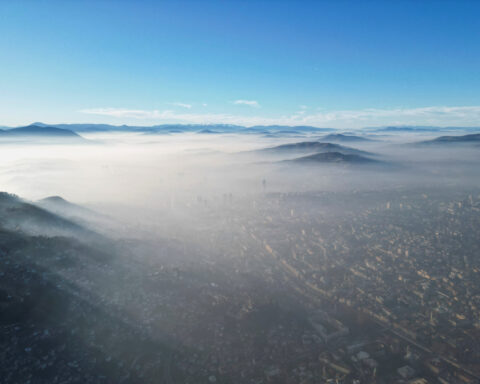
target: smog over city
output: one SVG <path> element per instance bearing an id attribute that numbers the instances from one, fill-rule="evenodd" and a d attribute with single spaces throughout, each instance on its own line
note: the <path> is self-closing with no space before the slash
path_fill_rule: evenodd
<path id="1" fill-rule="evenodd" d="M 5 56 L 0 72 L 0 384 L 83 383 L 249 383 L 352 383 L 480 383 L 480 151 L 479 6 L 474 2 L 319 2 L 132 2 L 6 1 L 0 5 L 0 47 Z"/>

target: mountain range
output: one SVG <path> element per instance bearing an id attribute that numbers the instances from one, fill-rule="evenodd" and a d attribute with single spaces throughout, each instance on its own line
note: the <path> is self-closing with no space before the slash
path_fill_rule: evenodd
<path id="1" fill-rule="evenodd" d="M 264 126 L 260 125 L 248 127 L 244 126 L 227 124 L 166 124 L 147 126 L 117 125 L 101 124 L 54 124 L 55 127 L 80 133 L 85 132 L 105 132 L 109 131 L 132 132 L 140 132 L 154 134 L 176 133 L 185 132 L 216 133 L 261 133 L 263 134 L 281 132 L 283 133 L 288 132 L 302 133 L 315 132 L 330 132 L 336 130 L 332 128 L 321 128 L 310 126 L 292 126 L 272 125 Z M 48 125 L 40 122 L 36 122 L 31 125 L 42 127 L 50 127 L 53 125 Z"/>
<path id="2" fill-rule="evenodd" d="M 379 132 L 388 133 L 424 133 L 441 132 L 445 132 L 466 131 L 464 132 L 473 131 L 479 131 L 480 129 L 479 127 L 461 127 L 449 126 L 445 127 L 431 126 L 387 126 L 385 127 L 365 127 L 364 130 L 367 131 Z"/>
<path id="3" fill-rule="evenodd" d="M 16 139 L 29 137 L 38 139 L 42 137 L 50 139 L 78 141 L 85 140 L 79 135 L 83 133 L 106 132 L 134 132 L 153 135 L 160 134 L 190 133 L 209 134 L 254 134 L 272 138 L 281 137 L 301 137 L 321 133 L 331 133 L 321 137 L 321 141 L 332 142 L 366 142 L 375 140 L 365 137 L 348 133 L 335 133 L 336 129 L 330 128 L 322 128 L 310 126 L 257 125 L 248 127 L 244 126 L 227 124 L 166 124 L 147 126 L 96 124 L 61 124 L 49 125 L 38 121 L 30 125 L 19 127 L 0 127 L 0 139 L 5 138 Z M 474 131 L 478 132 L 480 128 L 476 127 L 434 127 L 412 126 L 389 126 L 387 127 L 378 127 L 364 128 L 358 132 L 397 133 L 467 132 Z M 454 136 L 438 137 L 438 141 L 474 141 L 470 138 L 458 139 Z"/>

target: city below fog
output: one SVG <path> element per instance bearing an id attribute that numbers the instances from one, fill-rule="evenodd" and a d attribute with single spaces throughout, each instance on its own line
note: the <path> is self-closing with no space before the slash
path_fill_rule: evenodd
<path id="1" fill-rule="evenodd" d="M 473 128 L 395 127 L 346 131 L 308 127 L 171 126 L 136 129 L 36 124 L 20 128 L 5 128 L 0 135 L 0 228 L 2 357 L 0 370 L 5 383 L 374 383 L 476 383 L 480 378 L 480 205 L 479 130 Z"/>
<path id="2" fill-rule="evenodd" d="M 463 0 L 367 1 L 81 0 L 0 0 L 0 357 L 0 384 L 480 384 L 480 1 Z"/>

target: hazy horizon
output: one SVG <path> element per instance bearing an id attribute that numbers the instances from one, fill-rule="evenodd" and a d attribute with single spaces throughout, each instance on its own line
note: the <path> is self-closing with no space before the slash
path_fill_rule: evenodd
<path id="1" fill-rule="evenodd" d="M 0 5 L 0 384 L 480 384 L 480 22 L 480 1 L 263 1 L 4 0 Z"/>

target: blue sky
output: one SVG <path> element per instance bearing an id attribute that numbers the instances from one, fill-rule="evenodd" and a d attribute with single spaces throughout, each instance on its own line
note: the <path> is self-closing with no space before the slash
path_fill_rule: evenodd
<path id="1" fill-rule="evenodd" d="M 480 2 L 404 1 L 175 1 L 21 1 L 5 0 L 0 2 L 0 125 L 21 125 L 36 121 L 51 123 L 70 122 L 92 122 L 145 125 L 167 123 L 290 124 L 346 128 L 394 124 L 445 125 L 480 125 Z"/>

